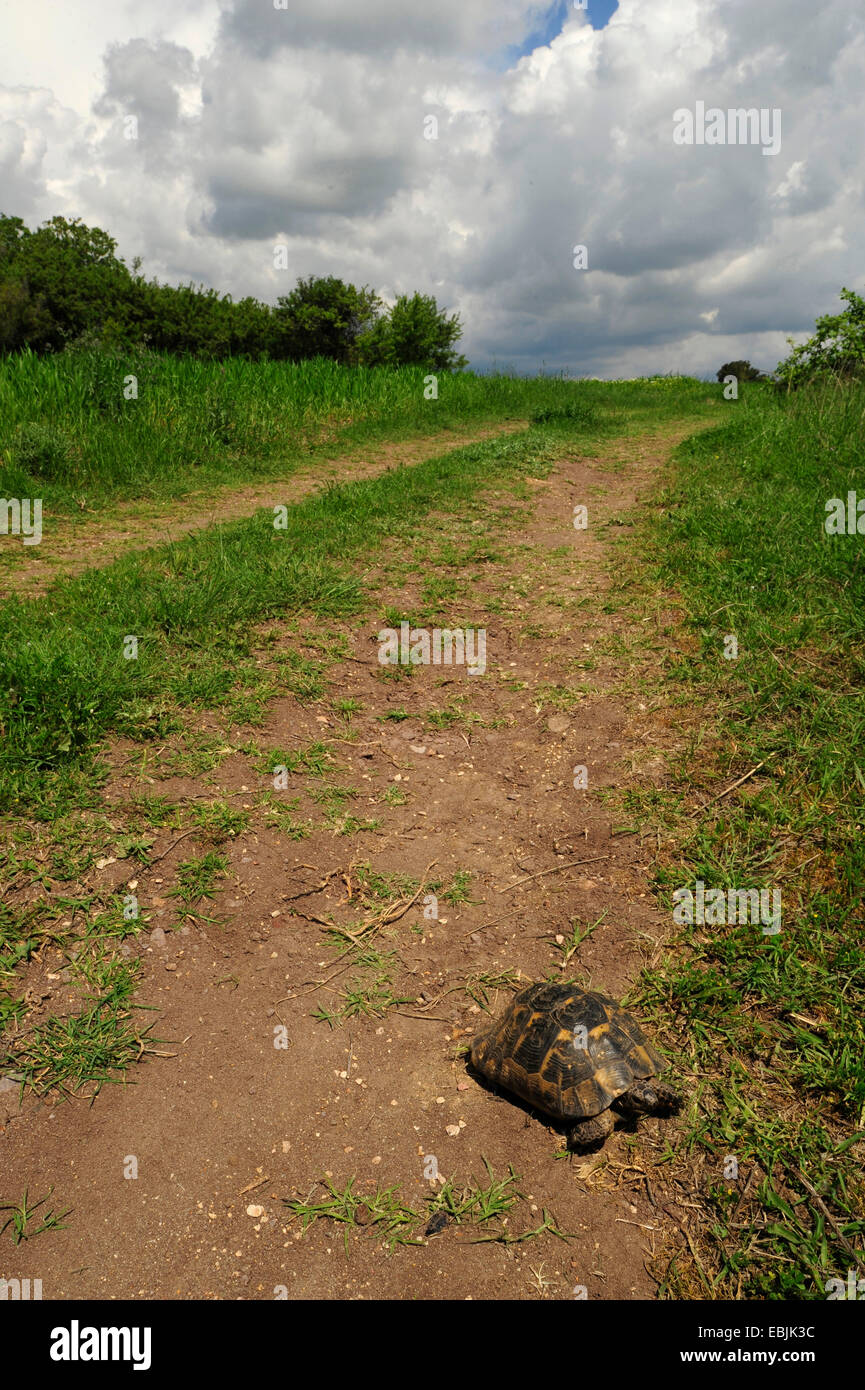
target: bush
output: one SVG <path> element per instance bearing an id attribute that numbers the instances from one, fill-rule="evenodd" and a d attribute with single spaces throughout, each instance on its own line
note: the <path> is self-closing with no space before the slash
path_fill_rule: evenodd
<path id="1" fill-rule="evenodd" d="M 16 433 L 14 450 L 17 464 L 30 475 L 37 478 L 54 479 L 68 476 L 72 463 L 72 448 L 67 436 L 62 431 L 40 422 L 32 422 L 21 425 Z"/>
<path id="2" fill-rule="evenodd" d="M 367 365 L 419 366 L 431 371 L 448 371 L 461 369 L 467 365 L 467 359 L 456 352 L 454 346 L 462 332 L 458 314 L 447 318 L 446 310 L 439 308 L 434 297 L 417 293 L 412 296 L 400 296 L 388 314 L 378 318 L 369 331 L 358 340 L 359 360 Z"/>
<path id="3" fill-rule="evenodd" d="M 726 377 L 734 376 L 739 383 L 750 381 L 763 381 L 767 379 L 764 374 L 754 367 L 746 360 L 737 360 L 725 364 L 718 370 L 717 379 L 720 383 L 724 382 Z"/>
<path id="4" fill-rule="evenodd" d="M 840 314 L 821 316 L 816 323 L 816 332 L 807 342 L 797 347 L 788 339 L 792 349 L 790 355 L 777 366 L 776 373 L 778 383 L 788 389 L 797 387 L 808 381 L 823 378 L 863 379 L 865 375 L 865 300 L 854 292 L 844 287 L 839 297 L 848 305 Z"/>

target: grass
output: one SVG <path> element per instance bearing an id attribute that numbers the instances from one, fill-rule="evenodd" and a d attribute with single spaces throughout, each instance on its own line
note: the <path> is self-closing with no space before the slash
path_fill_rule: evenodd
<path id="1" fill-rule="evenodd" d="M 217 880 L 225 874 L 228 868 L 228 862 L 225 857 L 215 852 L 211 851 L 202 856 L 179 863 L 176 872 L 178 885 L 170 892 L 188 906 L 204 898 L 213 898 L 217 890 Z"/>
<path id="2" fill-rule="evenodd" d="M 48 1230 L 61 1230 L 66 1228 L 61 1218 L 69 1214 L 71 1207 L 59 1212 L 50 1209 L 42 1213 L 38 1218 L 39 1224 L 33 1228 L 32 1224 L 37 1213 L 51 1195 L 52 1188 L 43 1197 L 30 1205 L 28 1198 L 28 1192 L 26 1188 L 23 1197 L 18 1204 L 0 1204 L 0 1213 L 7 1212 L 12 1213 L 0 1227 L 0 1237 L 8 1228 L 15 1246 Z"/>
<path id="3" fill-rule="evenodd" d="M 667 629 L 661 648 L 660 690 L 691 704 L 690 737 L 674 762 L 670 789 L 631 792 L 628 811 L 659 843 L 654 885 L 671 921 L 669 951 L 643 978 L 643 1001 L 679 1040 L 685 1067 L 695 1079 L 684 1148 L 671 1170 L 695 1166 L 702 1223 L 697 1252 L 676 1259 L 663 1280 L 668 1296 L 823 1299 L 825 1280 L 865 1260 L 865 1067 L 865 955 L 863 775 L 865 720 L 865 568 L 861 538 L 825 534 L 825 505 L 862 479 L 861 456 L 865 395 L 861 387 L 810 389 L 780 399 L 766 390 L 748 391 L 732 406 L 730 423 L 696 437 L 679 448 L 673 475 L 641 529 L 650 569 L 642 568 L 642 583 L 683 607 L 682 624 Z M 701 880 L 708 887 L 780 888 L 783 902 L 782 931 L 773 937 L 746 925 L 672 924 L 672 893 Z M 725 641 L 737 637 L 738 659 L 724 659 Z M 743 775 L 742 786 L 715 800 Z"/>
<path id="4" fill-rule="evenodd" d="M 397 1245 L 424 1245 L 422 1226 L 429 1223 L 433 1231 L 440 1231 L 449 1223 L 480 1228 L 476 1243 L 495 1242 L 511 1245 L 549 1233 L 568 1240 L 545 1208 L 540 1226 L 518 1233 L 508 1230 L 509 1219 L 519 1204 L 528 1200 L 519 1188 L 519 1177 L 510 1165 L 505 1178 L 497 1178 L 488 1160 L 482 1157 L 488 1179 L 485 1185 L 474 1179 L 458 1186 L 453 1178 L 443 1181 L 439 1190 L 425 1197 L 425 1210 L 412 1207 L 400 1195 L 399 1184 L 384 1188 L 376 1186 L 375 1192 L 365 1196 L 355 1191 L 356 1178 L 352 1177 L 341 1190 L 327 1177 L 321 1184 L 329 1194 L 318 1202 L 284 1198 L 284 1203 L 293 1217 L 300 1220 L 303 1234 L 320 1219 L 342 1225 L 345 1255 L 349 1255 L 349 1229 L 369 1230 L 392 1252 Z"/>
<path id="5" fill-rule="evenodd" d="M 576 918 L 571 920 L 569 934 L 557 933 L 553 939 L 553 944 L 559 949 L 562 958 L 559 964 L 562 971 L 566 968 L 574 955 L 578 953 L 584 942 L 590 937 L 607 915 L 606 910 L 594 921 L 584 925 Z"/>
<path id="6" fill-rule="evenodd" d="M 87 1087 L 87 1096 L 92 1100 L 105 1084 L 125 1081 L 125 1072 L 151 1048 L 147 1037 L 149 1029 L 142 1030 L 135 1021 L 131 999 L 137 980 L 137 964 L 104 957 L 101 949 L 89 969 L 84 959 L 78 962 L 78 970 L 96 988 L 96 995 L 80 1014 L 50 1017 L 46 1022 L 16 1036 L 9 1045 L 6 1061 L 24 1085 L 40 1095 L 55 1091 L 65 1096 L 81 1095 Z"/>
<path id="7" fill-rule="evenodd" d="M 388 1188 L 376 1187 L 375 1193 L 363 1197 L 354 1191 L 356 1179 L 352 1178 L 340 1192 L 328 1178 L 323 1183 L 329 1195 L 320 1202 L 314 1203 L 285 1198 L 285 1205 L 293 1216 L 301 1219 L 301 1229 L 304 1234 L 320 1218 L 343 1226 L 344 1249 L 347 1258 L 349 1252 L 348 1239 L 349 1227 L 368 1228 L 392 1251 L 397 1245 L 416 1245 L 422 1242 L 409 1236 L 408 1229 L 417 1225 L 419 1218 L 418 1213 L 402 1202 L 398 1196 L 398 1184 Z"/>
<path id="8" fill-rule="evenodd" d="M 355 962 L 357 973 L 344 990 L 339 991 L 340 1005 L 334 1009 L 321 1005 L 310 1014 L 316 1021 L 328 1023 L 329 1027 L 340 1026 L 353 1019 L 365 1017 L 382 1018 L 389 1010 L 414 1002 L 414 995 L 400 995 L 394 991 L 393 974 L 399 962 L 394 952 L 382 952 L 368 948 L 359 953 Z M 334 934 L 340 940 L 340 934 L 337 929 Z"/>
<path id="9" fill-rule="evenodd" d="M 535 416 L 536 423 L 599 432 L 613 428 L 604 384 L 506 375 L 440 374 L 438 399 L 425 399 L 423 368 L 347 368 L 323 359 L 298 363 L 247 363 L 237 358 L 219 364 L 140 351 L 116 355 L 82 351 L 41 357 L 26 352 L 0 360 L 0 496 L 42 498 L 48 527 L 57 511 L 83 516 L 121 498 L 178 498 L 222 484 L 258 478 L 282 478 L 317 456 L 383 440 Z M 671 399 L 669 390 L 650 383 L 623 383 L 618 395 L 627 409 L 655 412 Z M 704 385 L 682 379 L 679 391 L 697 402 L 707 395 Z M 124 380 L 137 378 L 137 399 L 124 398 Z"/>
<path id="10" fill-rule="evenodd" d="M 483 1011 L 491 1013 L 490 995 L 502 990 L 512 990 L 518 985 L 519 973 L 516 969 L 510 968 L 500 972 L 492 971 L 477 972 L 470 975 L 465 984 L 465 992 Z"/>

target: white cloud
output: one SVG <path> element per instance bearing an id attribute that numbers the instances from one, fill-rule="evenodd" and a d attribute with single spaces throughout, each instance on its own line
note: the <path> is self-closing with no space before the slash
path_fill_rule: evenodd
<path id="1" fill-rule="evenodd" d="M 501 53 L 533 30 L 548 7 L 515 0 L 442 0 L 434 7 L 405 6 L 402 0 L 293 0 L 284 12 L 254 0 L 200 0 L 176 15 L 168 0 L 140 0 L 106 10 L 91 0 L 49 9 L 58 26 L 46 42 L 49 6 L 21 4 L 10 48 L 0 64 L 1 209 L 34 222 L 58 212 L 104 226 L 150 274 L 174 280 L 203 279 L 233 293 L 273 299 L 304 273 L 331 273 L 376 287 L 385 297 L 420 288 L 463 314 L 464 349 L 481 366 L 494 359 L 531 371 L 540 364 L 602 375 L 682 367 L 713 372 L 725 358 L 746 356 L 769 368 L 784 354 L 786 333 L 804 333 L 818 314 L 834 309 L 842 283 L 861 288 L 865 273 L 865 150 L 860 93 L 865 31 L 859 0 L 763 0 L 622 0 L 608 27 L 595 31 L 569 10 L 562 35 L 502 72 Z M 708 106 L 781 109 L 782 151 L 766 160 L 757 146 L 675 146 L 672 112 L 700 100 Z M 273 243 L 289 244 L 290 273 L 273 271 Z M 572 268 L 576 243 L 589 247 L 589 271 Z M 138 116 L 139 139 L 124 138 L 123 117 Z M 424 139 L 424 119 L 434 114 L 439 139 Z"/>

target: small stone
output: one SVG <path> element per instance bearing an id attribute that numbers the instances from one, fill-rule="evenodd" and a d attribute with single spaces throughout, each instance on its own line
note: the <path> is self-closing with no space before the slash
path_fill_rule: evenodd
<path id="1" fill-rule="evenodd" d="M 458 1137 L 461 1131 L 459 1124 L 454 1124 L 446 1126 L 446 1133 L 451 1137 Z"/>
<path id="2" fill-rule="evenodd" d="M 246 1209 L 246 1213 L 249 1217 L 257 1219 L 262 1217 L 265 1213 L 265 1209 L 259 1205 L 249 1205 Z"/>
<path id="3" fill-rule="evenodd" d="M 166 944 L 166 933 L 161 927 L 157 927 L 150 934 L 151 945 L 157 948 L 163 948 Z"/>
<path id="4" fill-rule="evenodd" d="M 564 734 L 570 727 L 570 721 L 565 715 L 559 714 L 548 717 L 547 724 L 547 728 L 551 733 Z"/>

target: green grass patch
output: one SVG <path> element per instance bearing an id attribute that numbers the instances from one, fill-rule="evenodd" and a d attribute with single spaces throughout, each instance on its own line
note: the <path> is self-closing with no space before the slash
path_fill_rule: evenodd
<path id="1" fill-rule="evenodd" d="M 637 789 L 624 799 L 638 823 L 665 837 L 656 870 L 656 889 L 671 918 L 675 888 L 777 888 L 782 894 L 782 930 L 770 936 L 753 924 L 682 924 L 662 962 L 644 974 L 643 999 L 678 1037 L 694 1087 L 684 1149 L 701 1170 L 700 1200 L 704 1215 L 698 1275 L 686 1255 L 668 1273 L 666 1293 L 724 1298 L 823 1299 L 827 1280 L 865 1262 L 865 1066 L 865 802 L 865 537 L 826 534 L 826 503 L 863 484 L 861 443 L 865 418 L 865 389 L 853 384 L 782 395 L 755 389 L 729 405 L 730 423 L 694 437 L 679 449 L 672 479 L 643 530 L 655 583 L 683 597 L 685 643 L 670 637 L 663 658 L 667 686 L 687 692 L 704 714 L 680 760 L 672 793 Z M 740 776 L 741 786 L 717 800 Z"/>

